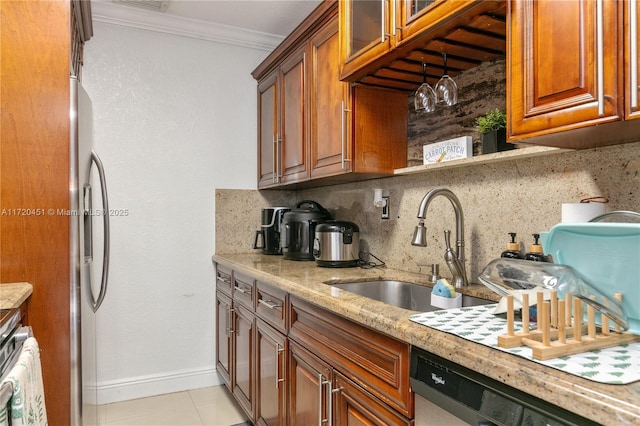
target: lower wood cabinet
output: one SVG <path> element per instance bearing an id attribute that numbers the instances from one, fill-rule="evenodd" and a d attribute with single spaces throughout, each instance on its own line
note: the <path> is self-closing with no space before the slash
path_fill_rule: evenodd
<path id="1" fill-rule="evenodd" d="M 230 297 L 218 290 L 216 293 L 217 315 L 216 316 L 217 320 L 216 353 L 217 356 L 216 369 L 221 378 L 229 389 L 231 386 L 231 362 L 232 358 L 231 329 L 231 308 L 232 302 Z"/>
<path id="2" fill-rule="evenodd" d="M 233 312 L 233 337 L 232 341 L 234 345 L 233 351 L 234 355 L 232 375 L 232 392 L 237 401 L 248 415 L 253 419 L 254 413 L 254 385 L 255 381 L 254 356 L 254 344 L 255 325 L 254 316 L 249 310 L 242 306 L 234 303 Z"/>
<path id="3" fill-rule="evenodd" d="M 332 389 L 333 369 L 325 363 L 298 344 L 292 341 L 290 342 L 289 361 L 290 381 L 289 385 L 290 425 L 312 425 L 331 424 L 329 421 L 332 409 Z"/>
<path id="4" fill-rule="evenodd" d="M 351 426 L 366 425 L 386 426 L 399 425 L 405 426 L 414 424 L 413 420 L 403 416 L 376 398 L 359 386 L 338 372 L 334 372 L 334 379 L 333 392 L 335 393 L 334 412 L 334 424 Z"/>
<path id="5" fill-rule="evenodd" d="M 217 358 L 216 368 L 221 378 L 250 419 L 254 417 L 255 385 L 255 325 L 254 302 L 253 297 L 255 284 L 251 278 L 245 276 L 235 277 L 233 272 L 217 265 L 216 272 L 216 295 L 217 317 L 216 354 Z"/>
<path id="6" fill-rule="evenodd" d="M 285 335 L 281 333 L 268 324 L 258 318 L 256 322 L 256 375 L 255 424 L 272 426 L 287 424 L 287 363 L 288 340 Z"/>
<path id="7" fill-rule="evenodd" d="M 409 345 L 403 342 L 335 314 L 246 275 L 230 272 L 232 285 L 218 272 L 216 297 L 217 303 L 217 334 L 216 338 L 217 368 L 220 376 L 244 411 L 254 424 L 266 426 L 285 425 L 413 425 L 414 409 L 414 396 L 409 385 Z"/>
<path id="8" fill-rule="evenodd" d="M 360 324 L 342 317 L 301 299 L 290 296 L 290 316 L 289 338 L 298 342 L 389 406 L 408 418 L 414 418 L 414 397 L 410 387 L 409 376 L 409 344 L 390 337 Z"/>

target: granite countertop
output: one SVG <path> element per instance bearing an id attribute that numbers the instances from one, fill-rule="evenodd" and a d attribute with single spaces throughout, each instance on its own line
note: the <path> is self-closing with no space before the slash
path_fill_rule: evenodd
<path id="1" fill-rule="evenodd" d="M 12 283 L 0 284 L 0 309 L 13 309 L 17 308 L 26 301 L 28 297 L 32 294 L 33 288 L 30 283 L 22 282 L 20 283 Z"/>
<path id="2" fill-rule="evenodd" d="M 258 279 L 322 307 L 440 356 L 551 403 L 603 424 L 640 424 L 640 382 L 624 385 L 613 385 L 603 384 L 562 372 L 552 368 L 415 323 L 408 318 L 415 312 L 395 307 L 330 286 L 326 282 L 365 280 L 376 278 L 400 280 L 427 284 L 426 276 L 388 268 L 319 268 L 312 262 L 299 262 L 286 260 L 281 256 L 269 256 L 251 253 L 245 254 L 213 255 L 213 261 L 238 271 L 250 274 Z M 472 285 L 461 292 L 474 296 L 498 301 L 498 296 L 482 285 Z"/>

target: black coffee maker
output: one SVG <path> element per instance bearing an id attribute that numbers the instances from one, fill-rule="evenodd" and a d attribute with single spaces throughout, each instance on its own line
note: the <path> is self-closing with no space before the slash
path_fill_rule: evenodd
<path id="1" fill-rule="evenodd" d="M 280 242 L 280 233 L 282 220 L 285 213 L 291 210 L 289 207 L 271 207 L 262 209 L 261 218 L 261 229 L 256 232 L 253 248 L 256 249 L 262 249 L 262 254 L 275 255 L 282 255 L 282 250 Z"/>

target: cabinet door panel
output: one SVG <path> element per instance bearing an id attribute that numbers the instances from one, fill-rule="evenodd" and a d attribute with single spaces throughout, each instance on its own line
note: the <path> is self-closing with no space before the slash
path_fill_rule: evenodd
<path id="1" fill-rule="evenodd" d="M 281 109 L 280 154 L 281 164 L 280 171 L 283 182 L 297 181 L 307 177 L 307 159 L 306 140 L 307 136 L 305 114 L 305 56 L 304 49 L 299 49 L 281 65 Z"/>
<path id="2" fill-rule="evenodd" d="M 227 296 L 219 291 L 217 291 L 216 295 L 217 309 L 217 337 L 216 341 L 217 371 L 226 386 L 231 390 L 231 378 L 230 374 L 232 354 L 231 351 L 232 347 L 231 342 L 231 310 L 231 299 Z"/>
<path id="3" fill-rule="evenodd" d="M 535 21 L 533 30 L 539 34 L 533 36 L 534 49 L 538 53 L 532 65 L 532 73 L 536 75 L 537 86 L 534 93 L 533 103 L 530 107 L 538 107 L 571 97 L 579 97 L 586 95 L 583 99 L 587 101 L 595 101 L 596 82 L 593 80 L 596 76 L 590 73 L 584 74 L 583 61 L 587 63 L 594 63 L 595 49 L 583 49 L 587 57 L 583 58 L 576 49 L 573 54 L 555 48 L 558 42 L 556 37 L 562 34 L 563 44 L 567 47 L 577 48 L 582 45 L 585 40 L 595 40 L 595 16 L 589 15 L 581 20 L 581 8 L 577 2 L 564 1 L 557 5 L 553 5 L 548 2 L 542 2 L 536 5 L 534 13 L 538 17 Z M 562 70 L 560 74 L 548 70 Z M 548 36 L 547 32 L 557 36 Z"/>
<path id="4" fill-rule="evenodd" d="M 290 341 L 289 352 L 289 373 L 290 381 L 289 392 L 290 414 L 289 418 L 292 425 L 318 425 L 330 415 L 328 408 L 329 406 L 326 391 L 326 384 L 322 384 L 331 380 L 332 369 L 294 342 Z"/>
<path id="5" fill-rule="evenodd" d="M 254 346 L 253 342 L 254 326 L 254 318 L 252 314 L 240 305 L 234 305 L 234 349 L 235 361 L 232 384 L 233 388 L 232 392 L 241 406 L 250 418 L 253 418 L 253 393 L 254 371 L 253 363 L 254 355 Z"/>
<path id="6" fill-rule="evenodd" d="M 620 120 L 622 111 L 619 74 L 621 51 L 618 28 L 619 2 L 611 1 L 598 2 L 586 0 L 564 1 L 538 0 L 510 1 L 510 21 L 511 29 L 509 37 L 510 53 L 507 76 L 508 82 L 508 118 L 509 135 L 512 140 L 613 121 Z"/>
<path id="7" fill-rule="evenodd" d="M 278 118 L 278 96 L 277 71 L 262 80 L 258 86 L 258 188 L 267 187 L 275 184 L 276 157 L 275 156 L 275 142 L 278 126 L 277 120 Z"/>
<path id="8" fill-rule="evenodd" d="M 355 85 L 351 102 L 353 125 L 352 142 L 355 147 L 352 162 L 354 172 L 360 172 L 386 174 L 393 174 L 394 169 L 406 167 L 407 163 L 407 134 L 408 118 L 407 98 L 406 93 Z"/>
<path id="9" fill-rule="evenodd" d="M 351 170 L 350 162 L 345 162 L 344 170 L 342 160 L 351 158 L 351 144 L 347 143 L 350 127 L 348 118 L 345 110 L 349 107 L 347 95 L 348 91 L 348 84 L 339 81 L 339 42 L 337 21 L 334 19 L 323 28 L 311 41 L 310 93 L 311 157 L 311 177 L 317 177 L 326 176 Z"/>
<path id="10" fill-rule="evenodd" d="M 256 334 L 257 338 L 256 351 L 257 362 L 256 367 L 256 422 L 261 425 L 284 425 L 286 421 L 286 356 L 287 344 L 286 337 L 261 320 L 256 319 Z"/>

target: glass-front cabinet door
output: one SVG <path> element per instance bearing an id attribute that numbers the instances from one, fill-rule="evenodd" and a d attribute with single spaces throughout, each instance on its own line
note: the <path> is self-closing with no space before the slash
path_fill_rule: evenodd
<path id="1" fill-rule="evenodd" d="M 437 0 L 405 0 L 409 17 L 417 16 L 422 10 L 426 9 L 429 5 L 433 4 Z"/>
<path id="2" fill-rule="evenodd" d="M 340 2 L 340 11 L 341 58 L 343 65 L 341 78 L 346 79 L 361 68 L 385 53 L 393 46 L 396 26 L 396 3 L 403 0 L 346 0 Z"/>
<path id="3" fill-rule="evenodd" d="M 385 14 L 384 3 L 379 0 L 365 1 L 354 1 L 350 2 L 350 34 L 349 57 L 354 56 L 362 51 L 378 44 L 386 42 L 386 27 L 384 21 Z"/>
<path id="4" fill-rule="evenodd" d="M 395 0 L 400 3 L 398 9 L 398 26 L 396 29 L 396 44 L 401 44 L 412 38 L 416 35 L 423 33 L 426 29 L 433 28 L 445 23 L 448 19 L 471 7 L 476 7 L 481 6 L 479 1 L 474 0 Z"/>

